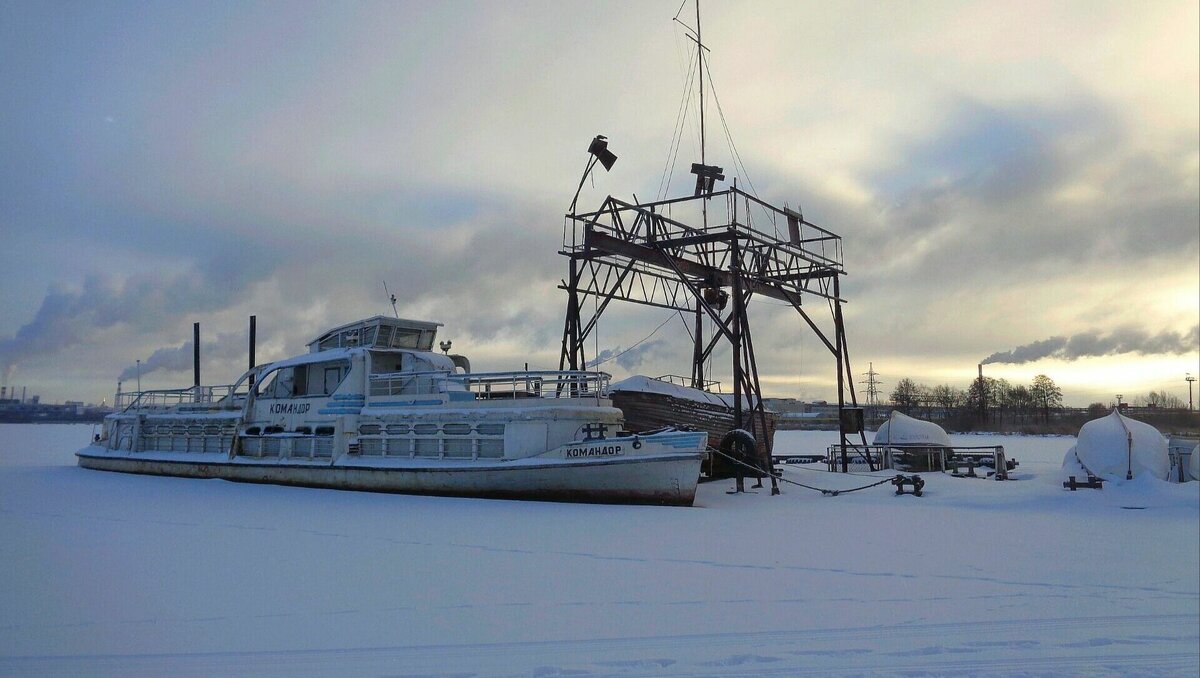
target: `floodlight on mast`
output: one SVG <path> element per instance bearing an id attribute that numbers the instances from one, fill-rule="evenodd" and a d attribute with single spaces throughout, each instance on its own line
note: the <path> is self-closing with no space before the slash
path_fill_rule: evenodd
<path id="1" fill-rule="evenodd" d="M 588 152 L 590 156 L 568 211 L 571 215 L 575 213 L 578 197 L 587 178 L 592 171 L 597 162 L 604 166 L 606 171 L 611 171 L 618 157 L 608 150 L 608 141 L 605 135 L 596 135 L 589 145 Z"/>

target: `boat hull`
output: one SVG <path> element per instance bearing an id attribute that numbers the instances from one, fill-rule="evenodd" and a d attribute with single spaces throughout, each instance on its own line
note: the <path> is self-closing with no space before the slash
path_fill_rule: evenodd
<path id="1" fill-rule="evenodd" d="M 652 431 L 666 427 L 681 427 L 707 432 L 709 445 L 716 447 L 735 426 L 733 409 L 727 406 L 701 402 L 654 392 L 613 390 L 610 395 L 613 404 L 624 412 L 626 429 L 636 432 Z M 747 416 L 748 421 L 742 425 L 755 437 L 756 453 L 760 460 L 771 459 L 771 443 L 778 424 L 778 414 L 767 411 L 765 419 L 766 427 L 765 431 L 757 417 Z M 720 455 L 711 455 L 704 465 L 704 474 L 710 479 L 734 477 L 740 469 Z"/>
<path id="2" fill-rule="evenodd" d="M 346 459 L 337 461 L 253 460 L 216 453 L 189 454 L 187 460 L 170 453 L 120 452 L 93 445 L 77 453 L 80 467 L 129 473 L 202 478 L 350 490 L 471 497 L 602 503 L 623 503 L 692 506 L 701 464 L 700 453 L 606 459 L 560 460 L 523 459 L 507 461 L 425 464 L 415 460 L 395 460 L 385 464 L 376 460 Z"/>

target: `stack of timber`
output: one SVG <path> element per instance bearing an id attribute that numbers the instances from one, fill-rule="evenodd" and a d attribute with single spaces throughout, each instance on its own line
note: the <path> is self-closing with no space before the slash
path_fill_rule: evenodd
<path id="1" fill-rule="evenodd" d="M 623 411 L 626 430 L 634 432 L 650 431 L 667 427 L 681 427 L 707 432 L 710 451 L 702 467 L 702 474 L 710 479 L 734 477 L 737 469 L 733 463 L 711 451 L 719 448 L 722 440 L 735 426 L 732 396 L 682 386 L 658 379 L 639 375 L 611 385 L 609 392 L 613 405 Z M 760 417 L 752 416 L 748 403 L 744 403 L 742 428 L 754 436 L 756 447 L 756 455 L 759 460 L 770 460 L 770 445 L 778 425 L 778 415 L 772 411 L 765 411 L 765 431 Z"/>

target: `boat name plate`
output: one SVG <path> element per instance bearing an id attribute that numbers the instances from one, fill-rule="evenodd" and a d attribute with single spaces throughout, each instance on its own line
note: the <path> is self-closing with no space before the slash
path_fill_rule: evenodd
<path id="1" fill-rule="evenodd" d="M 270 410 L 271 414 L 302 414 L 307 413 L 310 409 L 311 403 L 277 403 L 271 405 Z"/>
<path id="2" fill-rule="evenodd" d="M 597 457 L 614 456 L 619 456 L 624 454 L 623 449 L 623 445 L 598 445 L 582 447 L 570 447 L 565 450 L 565 458 Z"/>

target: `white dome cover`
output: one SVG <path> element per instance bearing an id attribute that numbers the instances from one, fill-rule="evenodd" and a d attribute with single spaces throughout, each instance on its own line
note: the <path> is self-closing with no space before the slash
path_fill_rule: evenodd
<path id="1" fill-rule="evenodd" d="M 1128 418 L 1115 410 L 1107 416 L 1087 422 L 1080 429 L 1073 454 L 1068 451 L 1062 469 L 1074 473 L 1080 465 L 1097 476 L 1124 480 L 1130 468 L 1135 478 L 1144 475 L 1166 480 L 1170 470 L 1170 461 L 1167 441 L 1157 429 L 1143 422 Z"/>
<path id="2" fill-rule="evenodd" d="M 894 410 L 888 420 L 881 425 L 875 435 L 873 445 L 918 445 L 951 447 L 951 442 L 948 435 L 943 428 L 934 423 L 913 418 Z"/>
<path id="3" fill-rule="evenodd" d="M 1189 472 L 1192 479 L 1200 481 L 1200 443 L 1192 450 L 1189 461 Z"/>

